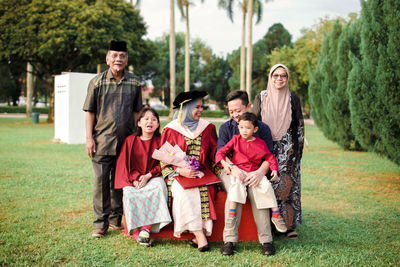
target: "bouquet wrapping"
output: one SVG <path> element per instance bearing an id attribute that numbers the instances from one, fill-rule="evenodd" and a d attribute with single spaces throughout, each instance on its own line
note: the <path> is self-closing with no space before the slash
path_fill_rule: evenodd
<path id="1" fill-rule="evenodd" d="M 152 155 L 152 158 L 175 166 L 183 168 L 186 167 L 190 167 L 191 170 L 195 170 L 199 171 L 200 169 L 200 164 L 197 159 L 193 156 L 189 158 L 181 149 L 178 145 L 173 146 L 167 141 L 159 149 L 155 149 Z M 200 171 L 200 173 L 199 178 L 203 177 L 204 173 Z"/>

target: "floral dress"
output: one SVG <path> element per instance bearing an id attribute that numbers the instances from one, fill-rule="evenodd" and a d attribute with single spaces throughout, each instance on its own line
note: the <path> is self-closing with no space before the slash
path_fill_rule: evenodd
<path id="1" fill-rule="evenodd" d="M 299 97 L 291 92 L 292 121 L 286 134 L 278 141 L 274 141 L 274 146 L 273 153 L 277 160 L 279 168 L 280 175 L 276 181 L 272 183 L 277 199 L 281 214 L 285 221 L 288 230 L 294 229 L 301 224 L 302 219 L 301 212 L 301 176 L 300 165 L 302 156 L 304 141 L 304 122 Z M 261 121 L 261 97 L 259 93 L 255 99 L 254 107 L 253 111 Z"/>

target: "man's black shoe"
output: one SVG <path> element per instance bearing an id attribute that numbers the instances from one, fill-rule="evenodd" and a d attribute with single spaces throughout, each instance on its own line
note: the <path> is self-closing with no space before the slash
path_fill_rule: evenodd
<path id="1" fill-rule="evenodd" d="M 229 256 L 234 254 L 234 250 L 235 246 L 232 242 L 229 242 L 225 243 L 221 249 L 221 254 L 224 255 Z"/>
<path id="2" fill-rule="evenodd" d="M 273 244 L 271 243 L 263 243 L 262 246 L 262 251 L 263 255 L 270 256 L 275 254 L 275 248 Z"/>

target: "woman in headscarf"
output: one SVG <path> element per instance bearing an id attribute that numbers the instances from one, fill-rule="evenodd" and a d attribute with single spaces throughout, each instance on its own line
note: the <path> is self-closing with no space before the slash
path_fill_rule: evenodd
<path id="1" fill-rule="evenodd" d="M 216 220 L 216 214 L 214 204 L 216 189 L 215 185 L 202 186 L 186 189 L 174 178 L 180 176 L 191 178 L 198 178 L 200 174 L 199 170 L 194 170 L 188 167 L 182 168 L 161 162 L 162 172 L 163 176 L 166 180 L 169 192 L 169 204 L 172 205 L 172 210 L 174 225 L 174 236 L 179 238 L 182 233 L 188 231 L 194 234 L 195 238 L 190 241 L 191 246 L 198 248 L 200 252 L 209 251 L 209 246 L 206 236 L 210 236 L 212 232 L 213 220 Z M 217 140 L 216 129 L 214 125 L 200 118 L 203 111 L 203 99 L 208 93 L 201 91 L 181 92 L 175 99 L 173 103 L 175 111 L 173 121 L 166 125 L 162 133 L 162 138 L 161 143 L 163 144 L 167 141 L 173 146 L 177 145 L 190 157 L 194 156 L 200 164 L 200 170 L 205 173 L 205 176 L 215 176 L 214 172 L 219 170 L 214 164 L 214 160 L 217 144 Z"/>
<path id="2" fill-rule="evenodd" d="M 304 140 L 304 122 L 301 108 L 300 101 L 297 95 L 289 91 L 289 71 L 287 67 L 282 64 L 275 64 L 270 71 L 267 89 L 261 92 L 255 98 L 253 111 L 259 118 L 270 127 L 274 145 L 273 153 L 278 162 L 280 175 L 273 185 L 278 202 L 281 214 L 285 221 L 288 230 L 287 237 L 296 239 L 298 235 L 294 228 L 301 224 L 301 203 L 300 164 L 302 155 Z"/>

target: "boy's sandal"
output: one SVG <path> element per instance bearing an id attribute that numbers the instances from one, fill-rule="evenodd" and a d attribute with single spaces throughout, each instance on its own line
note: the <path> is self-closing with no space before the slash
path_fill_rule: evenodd
<path id="1" fill-rule="evenodd" d="M 297 239 L 298 237 L 298 235 L 296 231 L 294 230 L 288 230 L 287 235 L 286 233 L 287 238 L 292 239 Z"/>

